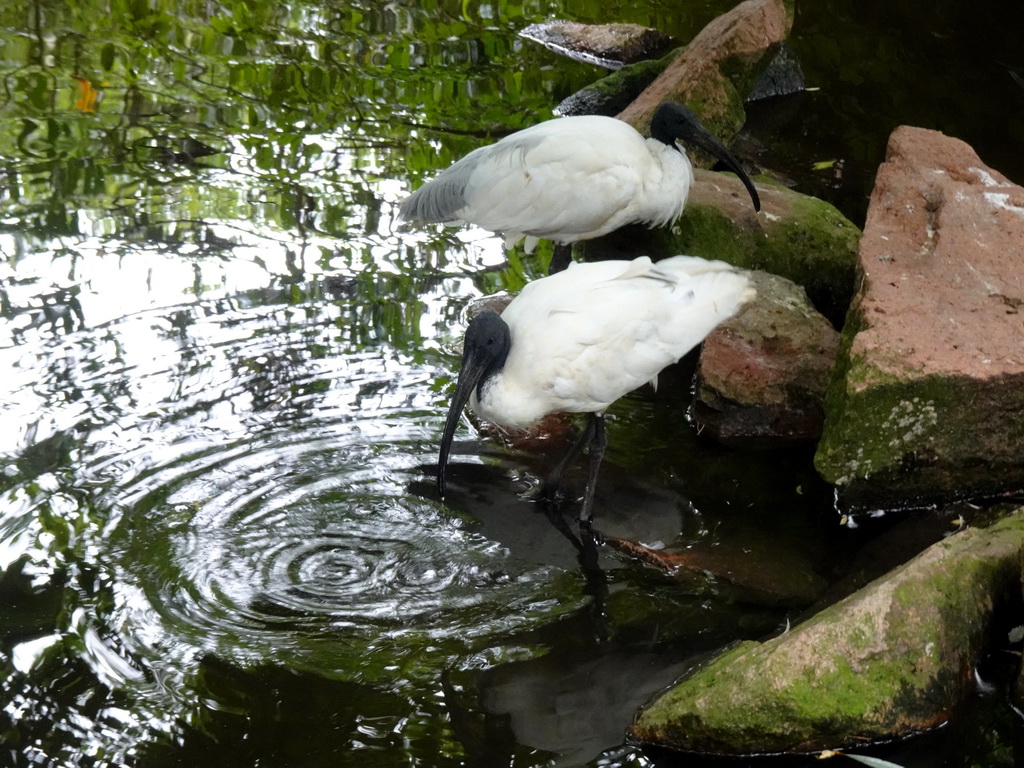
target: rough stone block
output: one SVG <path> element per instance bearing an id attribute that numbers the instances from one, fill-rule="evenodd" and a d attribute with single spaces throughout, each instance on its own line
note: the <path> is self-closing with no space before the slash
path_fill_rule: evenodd
<path id="1" fill-rule="evenodd" d="M 877 174 L 858 257 L 858 289 L 846 321 L 837 377 L 830 390 L 825 428 L 815 465 L 825 479 L 839 486 L 850 506 L 887 506 L 1013 491 L 1024 485 L 1024 190 L 984 164 L 966 143 L 930 130 L 901 126 L 891 135 L 886 159 Z"/>

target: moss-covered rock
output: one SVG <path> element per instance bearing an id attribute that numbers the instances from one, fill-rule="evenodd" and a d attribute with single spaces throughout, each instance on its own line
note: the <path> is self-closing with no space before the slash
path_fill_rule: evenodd
<path id="1" fill-rule="evenodd" d="M 826 424 L 815 463 L 823 478 L 841 488 L 842 501 L 850 508 L 912 506 L 958 497 L 1014 492 L 1024 488 L 1024 330 L 1020 310 L 1024 297 L 1019 254 L 1024 238 L 1024 221 L 1007 200 L 1021 199 L 1024 189 L 984 165 L 968 144 L 932 130 L 901 126 L 890 137 L 886 159 L 877 172 L 857 261 L 857 293 L 844 328 L 838 373 L 828 395 Z"/>
<path id="2" fill-rule="evenodd" d="M 856 251 L 861 231 L 833 207 L 818 199 L 790 191 L 784 187 L 760 185 L 759 190 L 770 189 L 770 194 L 762 194 L 763 214 L 757 218 L 757 228 L 751 228 L 734 220 L 729 209 L 720 205 L 713 199 L 715 190 L 702 174 L 677 228 L 671 230 L 672 244 L 679 252 L 697 254 L 706 249 L 710 253 L 728 249 L 727 262 L 749 269 L 759 269 L 783 276 L 804 287 L 813 303 L 834 318 L 837 310 L 844 311 L 852 294 Z"/>
<path id="3" fill-rule="evenodd" d="M 787 37 L 793 24 L 793 0 L 747 0 L 708 24 L 619 117 L 640 130 L 646 130 L 654 111 L 665 100 L 685 102 L 699 114 L 706 127 L 725 142 L 730 141 L 745 121 L 744 99 Z"/>
<path id="4" fill-rule="evenodd" d="M 660 57 L 673 47 L 674 42 L 670 36 L 656 29 L 628 23 L 585 24 L 567 20 L 551 20 L 530 25 L 520 31 L 519 36 L 538 43 L 553 51 L 575 60 L 617 70 L 627 65 Z"/>
<path id="5" fill-rule="evenodd" d="M 996 599 L 1020 593 L 1020 557 L 1024 547 L 1024 508 L 987 529 L 969 529 L 932 546 L 911 561 L 787 633 L 762 643 L 747 642 L 731 649 L 658 698 L 638 716 L 629 733 L 636 741 L 688 751 L 741 754 L 781 751 L 807 752 L 896 738 L 942 724 L 952 715 L 968 688 Z"/>
<path id="6" fill-rule="evenodd" d="M 846 313 L 854 288 L 854 278 L 860 230 L 829 203 L 759 179 L 757 185 L 762 205 L 761 214 L 755 214 L 745 188 L 735 175 L 698 170 L 684 213 L 675 226 L 648 230 L 641 226 L 626 227 L 603 238 L 582 243 L 578 246 L 587 258 L 633 257 L 639 252 L 658 258 L 680 254 L 723 260 L 743 268 L 761 270 L 785 277 L 803 287 L 816 308 L 837 325 Z"/>
<path id="7" fill-rule="evenodd" d="M 678 48 L 661 58 L 628 65 L 580 90 L 563 100 L 555 109 L 556 114 L 563 116 L 590 114 L 614 116 L 623 110 L 652 82 L 656 79 L 672 60 L 678 56 L 683 49 Z"/>
<path id="8" fill-rule="evenodd" d="M 1024 467 L 1014 446 L 1024 446 L 1024 416 L 1006 409 L 1007 392 L 1017 389 L 1010 377 L 983 380 L 946 375 L 893 379 L 866 357 L 856 356 L 843 364 L 825 402 L 829 416 L 815 458 L 815 466 L 824 479 L 840 487 L 846 504 L 852 508 L 893 507 L 967 496 L 995 495 L 1008 489 L 1024 487 Z"/>

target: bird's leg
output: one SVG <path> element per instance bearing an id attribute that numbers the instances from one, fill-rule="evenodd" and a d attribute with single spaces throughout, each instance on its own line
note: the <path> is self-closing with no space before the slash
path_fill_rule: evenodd
<path id="1" fill-rule="evenodd" d="M 541 499 L 554 500 L 559 492 L 564 474 L 571 463 L 580 452 L 591 440 L 594 427 L 593 418 L 588 418 L 586 425 L 568 452 L 546 479 L 543 484 L 538 495 Z"/>
<path id="2" fill-rule="evenodd" d="M 599 533 L 592 530 L 589 522 L 581 521 L 579 525 L 580 534 L 578 560 L 585 579 L 584 593 L 592 597 L 587 609 L 594 634 L 594 639 L 599 643 L 607 642 L 610 636 L 607 608 L 609 589 L 606 577 L 600 566 L 600 556 L 598 547 L 604 543 Z"/>
<path id="3" fill-rule="evenodd" d="M 581 571 L 585 579 L 584 594 L 590 595 L 593 599 L 587 611 L 592 618 L 594 635 L 597 642 L 606 642 L 610 636 L 606 611 L 609 590 L 606 578 L 601 568 L 599 548 L 604 545 L 604 539 L 598 531 L 593 530 L 589 522 L 579 522 L 579 535 L 574 534 L 565 517 L 561 513 L 557 504 L 550 503 L 550 499 L 540 498 L 539 508 L 553 525 L 572 545 L 577 551 Z"/>
<path id="4" fill-rule="evenodd" d="M 548 274 L 550 275 L 565 270 L 571 262 L 572 252 L 572 244 L 556 244 L 552 258 L 549 267 Z"/>
<path id="5" fill-rule="evenodd" d="M 588 451 L 589 457 L 589 468 L 588 479 L 580 518 L 581 524 L 589 526 L 598 473 L 607 444 L 604 415 L 599 413 L 592 413 L 589 420 L 590 424 L 591 437 Z"/>

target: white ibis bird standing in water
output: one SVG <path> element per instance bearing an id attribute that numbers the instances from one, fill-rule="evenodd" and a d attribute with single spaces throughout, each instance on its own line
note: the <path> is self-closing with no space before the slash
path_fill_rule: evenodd
<path id="1" fill-rule="evenodd" d="M 693 166 L 676 140 L 681 140 L 708 152 L 737 174 L 750 194 L 756 212 L 760 210 L 759 195 L 738 161 L 700 122 L 691 109 L 672 101 L 661 104 L 651 120 L 649 140 L 624 121 L 602 116 L 575 116 L 548 121 L 512 134 L 494 144 L 478 148 L 420 187 L 400 204 L 399 218 L 410 221 L 455 224 L 469 223 L 503 235 L 508 249 L 524 238 L 526 252 L 531 253 L 539 239 L 552 239 L 556 245 L 549 272 L 554 273 L 568 266 L 573 242 L 599 237 L 633 222 L 657 226 L 671 224 L 681 215 L 693 180 Z"/>
<path id="2" fill-rule="evenodd" d="M 547 485 L 557 487 L 567 465 L 586 444 L 589 450 L 589 474 L 580 519 L 586 522 L 590 519 L 597 474 L 606 443 L 603 412 L 618 398 L 646 383 L 654 381 L 661 370 L 675 362 L 702 341 L 720 323 L 734 314 L 755 295 L 748 278 L 726 263 L 678 255 L 654 264 L 647 256 L 634 260 L 571 264 L 567 270 L 530 282 L 500 315 L 485 311 L 471 321 L 465 335 L 462 363 L 441 440 L 437 480 L 440 496 L 445 495 L 445 474 L 454 433 L 467 403 L 482 419 L 514 429 L 527 429 L 551 412 L 590 413 L 587 425 L 567 457 L 559 464 Z"/>

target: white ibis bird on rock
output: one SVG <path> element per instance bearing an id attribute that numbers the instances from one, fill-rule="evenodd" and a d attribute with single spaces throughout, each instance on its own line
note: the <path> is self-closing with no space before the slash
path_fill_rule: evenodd
<path id="1" fill-rule="evenodd" d="M 506 248 L 525 238 L 524 249 L 531 253 L 539 239 L 551 239 L 557 244 L 549 272 L 561 271 L 570 262 L 572 242 L 599 237 L 632 222 L 658 226 L 671 224 L 681 215 L 693 180 L 693 168 L 677 139 L 707 151 L 738 175 L 750 194 L 756 212 L 760 210 L 759 195 L 738 161 L 700 122 L 691 109 L 674 102 L 661 103 L 650 124 L 650 140 L 619 119 L 601 116 L 574 116 L 548 121 L 512 134 L 494 144 L 478 148 L 420 187 L 400 204 L 399 218 L 410 221 L 475 225 L 504 235 Z"/>
<path id="2" fill-rule="evenodd" d="M 567 270 L 530 282 L 500 315 L 485 311 L 471 321 L 465 335 L 462 363 L 441 440 L 437 480 L 440 496 L 445 494 L 445 474 L 454 433 L 467 403 L 480 418 L 511 428 L 526 429 L 551 412 L 590 413 L 587 426 L 566 458 L 558 466 L 547 484 L 557 487 L 568 464 L 585 445 L 589 448 L 589 474 L 580 520 L 589 522 L 597 473 L 605 447 L 604 412 L 619 397 L 656 378 L 659 372 L 699 344 L 718 324 L 736 313 L 755 294 L 748 278 L 724 262 L 677 255 L 654 264 L 647 256 L 634 260 L 571 264 Z"/>

